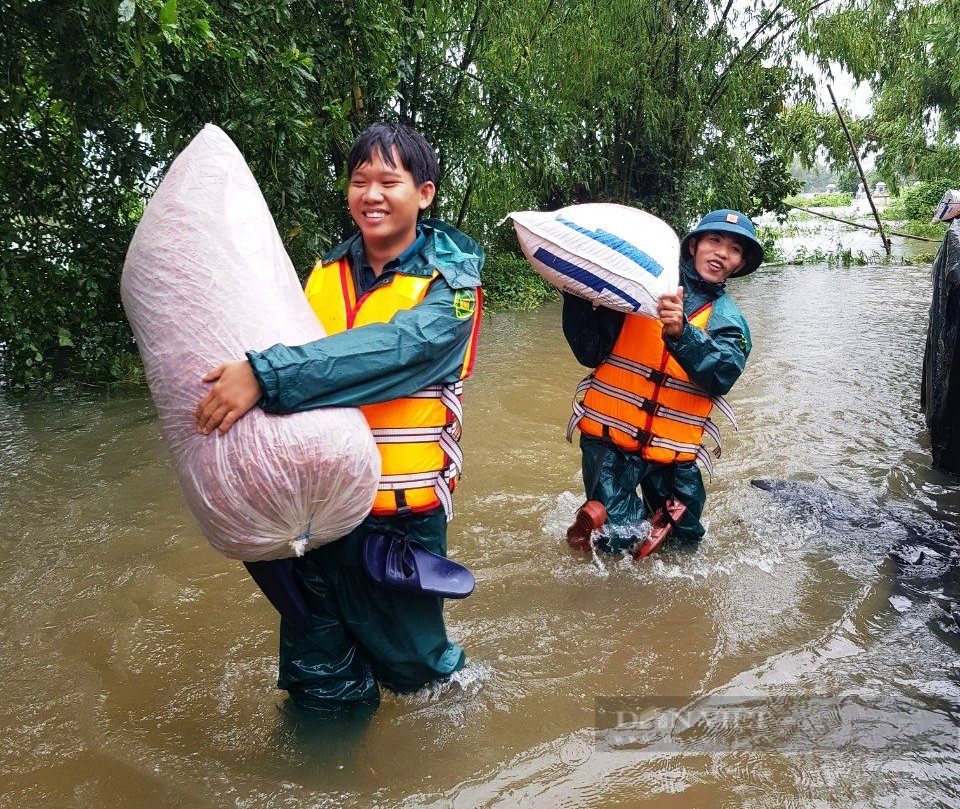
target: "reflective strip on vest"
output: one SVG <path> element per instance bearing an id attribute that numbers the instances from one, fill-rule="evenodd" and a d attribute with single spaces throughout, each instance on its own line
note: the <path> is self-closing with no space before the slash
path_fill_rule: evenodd
<path id="1" fill-rule="evenodd" d="M 687 413 L 670 408 L 652 399 L 646 398 L 596 379 L 591 375 L 586 378 L 590 382 L 583 388 L 590 387 L 607 395 L 632 404 L 642 411 L 657 416 L 702 428 L 709 435 L 713 438 L 717 446 L 715 452 L 716 457 L 720 458 L 721 442 L 720 431 L 710 418 Z M 572 441 L 572 431 L 568 426 L 568 441 Z M 574 411 L 579 407 L 583 410 L 583 406 L 574 401 Z M 696 447 L 696 444 L 686 444 L 680 443 L 687 447 Z M 602 420 L 591 416 L 602 423 Z M 589 409 L 590 414 L 596 412 Z M 628 428 L 624 432 L 631 432 Z"/>
<path id="2" fill-rule="evenodd" d="M 605 361 L 614 366 L 637 373 L 652 381 L 662 376 L 662 385 L 667 388 L 702 396 L 706 396 L 705 392 L 698 386 L 693 383 L 666 376 L 661 372 L 636 362 L 611 354 Z M 738 424 L 734 412 L 723 396 L 717 395 L 710 398 L 711 402 L 729 420 L 735 431 L 738 431 Z"/>
<path id="3" fill-rule="evenodd" d="M 667 351 L 654 318 L 651 323 L 639 322 L 630 323 L 631 334 L 627 337 L 621 332 L 613 351 L 596 370 L 578 385 L 572 405 L 572 413 L 567 430 L 568 442 L 577 428 L 621 446 L 621 440 L 608 431 L 617 430 L 633 442 L 623 447 L 629 451 L 635 451 L 657 462 L 671 462 L 663 459 L 663 453 L 651 453 L 651 449 L 663 450 L 675 460 L 681 455 L 702 462 L 712 478 L 713 465 L 709 454 L 700 441 L 684 441 L 670 435 L 685 430 L 666 427 L 670 421 L 693 429 L 691 436 L 700 439 L 705 432 L 717 443 L 713 454 L 719 458 L 721 451 L 720 431 L 707 414 L 713 405 L 729 419 L 736 430 L 737 424 L 732 410 L 722 396 L 711 397 L 688 378 L 683 370 Z M 697 400 L 685 400 L 691 408 L 698 399 L 706 404 L 696 406 L 697 412 L 690 412 L 667 405 L 661 398 L 678 400 L 670 391 L 695 396 Z M 712 307 L 708 305 L 693 315 L 688 321 L 696 327 L 705 328 Z M 587 403 L 590 396 L 595 403 L 619 411 L 620 417 Z M 639 360 L 639 356 L 655 361 L 660 355 L 660 369 Z M 638 376 L 635 390 L 623 386 Z M 625 383 L 624 374 L 603 371 L 604 366 L 627 374 Z M 629 407 L 613 407 L 612 402 L 621 402 Z M 609 379 L 612 375 L 622 384 L 614 384 Z M 628 351 L 634 356 L 624 356 L 618 352 Z M 582 424 L 594 424 L 587 430 Z M 602 372 L 608 379 L 597 378 Z M 675 404 L 684 403 L 682 396 Z M 645 339 L 635 340 L 638 334 Z"/>
<path id="4" fill-rule="evenodd" d="M 679 442 L 657 436 L 651 433 L 645 434 L 627 422 L 608 416 L 585 406 L 575 398 L 573 407 L 574 413 L 568 424 L 567 440 L 572 442 L 572 435 L 581 419 L 585 416 L 609 427 L 629 434 L 636 438 L 641 445 L 641 449 L 647 446 L 660 448 L 678 453 L 690 453 L 703 463 L 712 480 L 713 463 L 709 453 L 702 445 Z M 586 381 L 592 379 L 588 376 Z"/>
<path id="5" fill-rule="evenodd" d="M 463 379 L 451 384 L 429 386 L 396 400 L 360 407 L 366 418 L 381 455 L 383 469 L 372 513 L 388 515 L 431 510 L 442 505 L 448 521 L 453 517 L 452 493 L 463 466 L 462 451 L 458 443 L 462 430 L 462 403 Z M 437 271 L 429 279 L 395 273 L 389 282 L 373 288 L 358 299 L 347 260 L 343 258 L 330 265 L 317 264 L 306 285 L 306 297 L 329 335 L 373 322 L 387 322 L 399 311 L 412 308 L 422 300 Z M 468 375 L 473 365 L 464 361 L 463 377 Z M 475 328 L 468 353 L 472 356 L 477 329 Z"/>

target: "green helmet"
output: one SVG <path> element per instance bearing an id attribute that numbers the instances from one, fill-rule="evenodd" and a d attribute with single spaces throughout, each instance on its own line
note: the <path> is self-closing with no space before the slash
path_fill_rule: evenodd
<path id="1" fill-rule="evenodd" d="M 730 277 L 738 277 L 746 275 L 756 270 L 764 260 L 764 250 L 756 235 L 755 227 L 749 217 L 739 211 L 728 209 L 719 209 L 706 214 L 700 221 L 695 228 L 684 236 L 680 244 L 681 258 L 685 260 L 691 257 L 689 242 L 691 238 L 709 232 L 721 232 L 739 237 L 742 241 L 744 249 L 744 266 L 740 271 L 732 273 Z"/>

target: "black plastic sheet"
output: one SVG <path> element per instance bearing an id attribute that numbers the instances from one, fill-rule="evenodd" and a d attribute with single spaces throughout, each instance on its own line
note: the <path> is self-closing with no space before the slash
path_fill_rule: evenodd
<path id="1" fill-rule="evenodd" d="M 923 368 L 923 382 L 921 388 L 921 407 L 925 415 L 930 434 L 934 468 L 960 475 L 960 278 L 960 219 L 950 225 L 933 266 L 933 290 Z"/>

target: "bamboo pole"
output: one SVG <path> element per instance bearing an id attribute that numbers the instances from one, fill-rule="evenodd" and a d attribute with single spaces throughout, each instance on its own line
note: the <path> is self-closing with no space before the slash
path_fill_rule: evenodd
<path id="1" fill-rule="evenodd" d="M 832 86 L 828 85 L 827 88 L 840 122 L 845 133 L 870 206 L 876 221 L 878 230 L 888 257 L 891 253 L 891 243 L 884 231 L 882 223 L 874 203 L 859 157 L 857 149 L 832 90 Z"/>
<path id="2" fill-rule="evenodd" d="M 803 207 L 786 203 L 788 207 L 830 220 L 860 228 L 877 232 L 876 226 L 860 223 L 829 215 Z M 890 234 L 913 240 L 935 243 L 940 243 L 943 239 L 933 239 L 900 232 L 893 230 L 889 230 Z"/>

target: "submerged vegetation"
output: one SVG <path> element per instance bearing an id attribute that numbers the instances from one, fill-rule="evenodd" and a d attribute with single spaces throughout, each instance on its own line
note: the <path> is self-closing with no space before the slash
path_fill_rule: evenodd
<path id="1" fill-rule="evenodd" d="M 832 192 L 828 193 L 818 193 L 808 197 L 792 196 L 788 197 L 784 200 L 785 204 L 790 206 L 813 207 L 838 207 L 849 206 L 853 200 L 853 195 L 848 192 Z"/>
<path id="2" fill-rule="evenodd" d="M 920 181 L 908 188 L 883 211 L 882 218 L 893 220 L 907 221 L 919 223 L 929 223 L 936 207 L 946 191 L 951 188 L 960 188 L 960 178 L 950 178 L 933 181 Z"/>
<path id="3" fill-rule="evenodd" d="M 855 252 L 848 248 L 839 248 L 834 251 L 825 251 L 820 248 L 809 249 L 801 247 L 788 258 L 780 263 L 791 265 L 822 264 L 845 267 L 856 266 L 864 266 L 871 263 L 871 258 L 861 250 Z"/>
<path id="4" fill-rule="evenodd" d="M 905 195 L 891 199 L 890 204 L 879 210 L 886 232 L 895 239 L 895 248 L 892 256 L 887 256 L 881 245 L 872 211 L 865 205 L 839 207 L 814 205 L 815 195 L 797 197 L 797 204 L 804 208 L 819 208 L 833 220 L 799 210 L 793 210 L 787 215 L 760 225 L 758 231 L 765 245 L 768 264 L 792 265 L 825 264 L 844 267 L 894 263 L 909 265 L 930 263 L 947 229 L 947 223 L 929 221 L 935 205 L 922 205 L 916 211 L 917 219 L 905 219 Z M 906 234 L 928 241 L 928 249 L 922 249 L 919 241 L 909 240 L 898 234 Z M 850 242 L 859 245 L 870 245 L 864 249 L 849 247 Z"/>
<path id="5" fill-rule="evenodd" d="M 957 103 L 955 0 L 934 0 L 922 5 L 894 0 L 855 0 L 835 12 L 821 2 L 762 0 L 747 5 L 703 0 L 668 6 L 646 0 L 597 2 L 542 0 L 354 0 L 268 4 L 245 0 L 64 0 L 55 4 L 5 0 L 0 26 L 0 227 L 0 375 L 15 387 L 48 382 L 64 374 L 105 381 L 130 378 L 134 346 L 119 301 L 119 276 L 125 251 L 144 204 L 173 157 L 207 121 L 222 126 L 243 151 L 264 193 L 294 264 L 303 271 L 352 228 L 343 200 L 345 152 L 360 129 L 382 117 L 417 126 L 437 148 L 442 172 L 433 214 L 449 220 L 482 242 L 488 253 L 485 281 L 492 304 L 531 307 L 553 294 L 521 257 L 505 214 L 511 210 L 548 209 L 593 199 L 639 205 L 682 229 L 703 212 L 720 206 L 781 213 L 799 185 L 787 168 L 795 158 L 811 164 L 823 149 L 838 167 L 849 159 L 832 115 L 818 112 L 816 83 L 798 67 L 803 52 L 824 69 L 837 62 L 874 88 L 874 111 L 850 125 L 894 191 L 902 176 L 927 180 L 959 176 Z"/>

